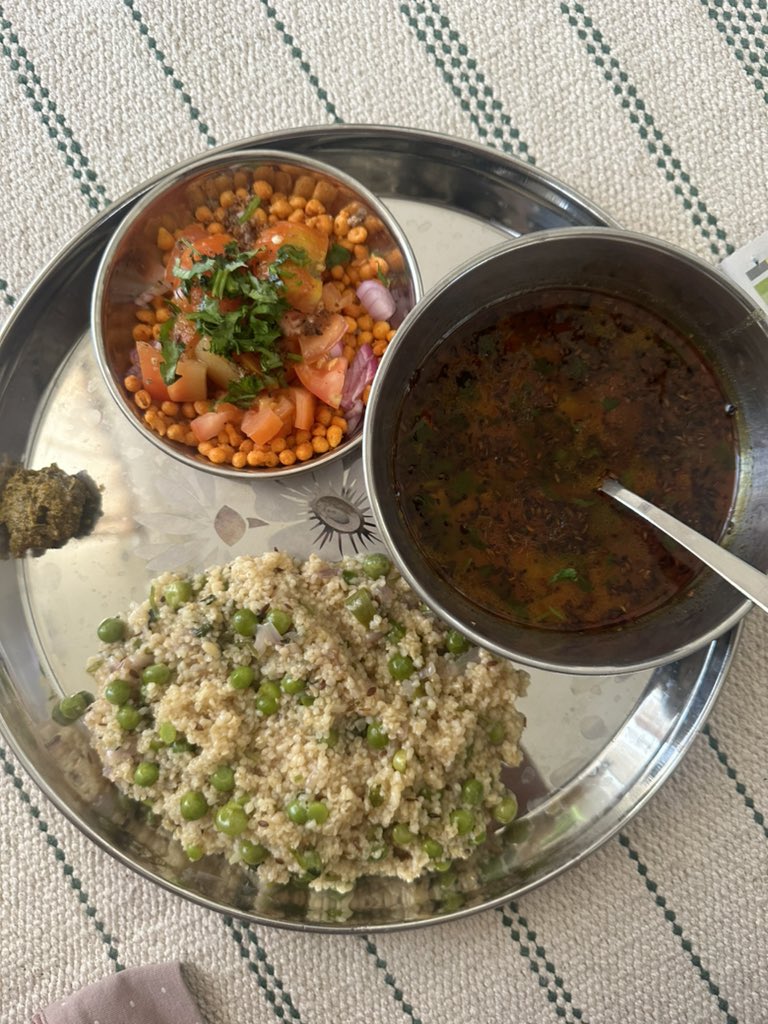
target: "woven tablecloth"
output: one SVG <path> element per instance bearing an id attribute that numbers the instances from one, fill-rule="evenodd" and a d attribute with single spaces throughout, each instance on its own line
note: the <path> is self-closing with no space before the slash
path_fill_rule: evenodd
<path id="1" fill-rule="evenodd" d="M 768 205 L 768 14 L 766 0 L 438 0 L 19 0 L 0 3 L 0 181 L 0 308 L 6 317 L 38 271 L 70 237 L 120 195 L 173 163 L 217 145 L 280 128 L 337 123 L 391 124 L 433 130 L 484 143 L 564 179 L 624 225 L 672 241 L 714 263 L 765 230 Z M 679 769 L 644 810 L 588 860 L 520 901 L 461 921 L 403 934 L 325 937 L 243 925 L 181 900 L 117 864 L 84 837 L 43 797 L 6 747 L 0 743 L 0 1021 L 19 1024 L 48 1002 L 126 966 L 178 959 L 207 1024 L 293 1020 L 314 1024 L 477 1021 L 750 1022 L 768 1021 L 768 773 L 766 769 L 768 625 L 755 613 L 749 617 L 721 698 Z"/>

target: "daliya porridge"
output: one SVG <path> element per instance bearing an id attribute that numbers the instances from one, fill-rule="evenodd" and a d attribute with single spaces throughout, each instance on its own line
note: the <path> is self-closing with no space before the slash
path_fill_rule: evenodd
<path id="1" fill-rule="evenodd" d="M 475 646 L 434 618 L 384 556 L 376 553 L 330 565 L 314 555 L 302 563 L 278 551 L 255 557 L 247 556 L 197 575 L 164 574 L 153 582 L 148 599 L 121 618 L 106 619 L 98 628 L 103 648 L 89 663 L 98 691 L 83 717 L 107 775 L 125 795 L 142 802 L 177 839 L 191 861 L 213 853 L 256 869 L 262 882 L 304 881 L 314 888 L 348 889 L 363 874 L 413 879 L 467 858 L 488 833 L 514 820 L 517 802 L 499 779 L 501 763 L 518 764 L 524 719 L 514 702 L 527 689 L 528 675 Z M 60 701 L 65 718 L 78 717 L 77 696 Z"/>

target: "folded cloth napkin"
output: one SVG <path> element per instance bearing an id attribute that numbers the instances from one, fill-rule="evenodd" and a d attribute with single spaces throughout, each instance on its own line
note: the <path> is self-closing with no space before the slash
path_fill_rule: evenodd
<path id="1" fill-rule="evenodd" d="M 205 1024 L 182 976 L 180 963 L 172 962 L 127 969 L 85 987 L 74 994 L 53 1003 L 33 1016 L 31 1024 Z"/>

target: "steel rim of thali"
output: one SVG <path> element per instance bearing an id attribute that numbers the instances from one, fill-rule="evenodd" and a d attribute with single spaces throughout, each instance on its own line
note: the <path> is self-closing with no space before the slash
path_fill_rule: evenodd
<path id="1" fill-rule="evenodd" d="M 381 924 L 336 925 L 311 921 L 278 920 L 229 906 L 164 878 L 141 865 L 86 823 L 49 784 L 15 738 L 12 730 L 0 713 L 0 732 L 37 786 L 76 827 L 108 854 L 143 877 L 180 896 L 222 914 L 236 913 L 256 923 L 300 931 L 345 934 L 403 931 L 461 918 L 500 906 L 546 883 L 587 857 L 611 838 L 642 808 L 675 769 L 708 716 L 718 696 L 735 651 L 741 630 L 741 624 L 710 644 L 686 704 L 675 725 L 637 779 L 611 808 L 614 820 L 582 848 L 536 878 L 479 904 L 415 920 Z M 310 156 L 320 152 L 330 165 L 334 162 L 323 147 L 323 140 L 338 140 L 338 148 L 358 142 L 361 150 L 373 135 L 379 143 L 385 139 L 396 140 L 408 150 L 423 145 L 450 146 L 481 166 L 493 165 L 493 171 L 512 173 L 535 186 L 539 195 L 549 194 L 562 209 L 580 208 L 599 224 L 617 227 L 616 222 L 595 205 L 551 175 L 535 170 L 513 157 L 480 144 L 419 130 L 367 125 L 350 125 L 289 130 L 243 139 L 216 148 L 215 152 L 285 147 Z M 170 170 L 178 171 L 199 159 L 197 155 L 169 168 L 123 195 L 72 238 L 36 276 L 0 333 L 0 344 L 10 334 L 34 300 L 39 285 L 47 280 L 53 268 L 133 204 Z M 575 784 L 591 770 L 589 764 L 570 783 Z M 709 686 L 703 694 L 701 683 L 710 673 Z M 417 194 L 400 197 L 419 199 Z M 497 225 L 512 234 L 508 226 Z"/>

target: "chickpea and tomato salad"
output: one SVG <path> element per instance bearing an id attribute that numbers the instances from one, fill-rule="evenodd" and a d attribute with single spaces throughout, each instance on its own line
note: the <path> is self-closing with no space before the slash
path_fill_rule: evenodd
<path id="1" fill-rule="evenodd" d="M 180 228 L 159 226 L 156 241 L 165 269 L 162 293 L 137 309 L 133 337 L 136 360 L 123 381 L 148 427 L 161 437 L 190 446 L 211 462 L 236 468 L 292 466 L 337 448 L 361 421 L 378 361 L 395 333 L 390 320 L 395 309 L 387 274 L 403 269 L 402 254 L 394 247 L 380 255 L 370 244 L 383 233 L 383 223 L 354 198 L 338 208 L 338 189 L 329 182 L 262 166 L 249 185 L 246 171 L 219 177 L 212 199 L 199 188 L 192 222 Z"/>

